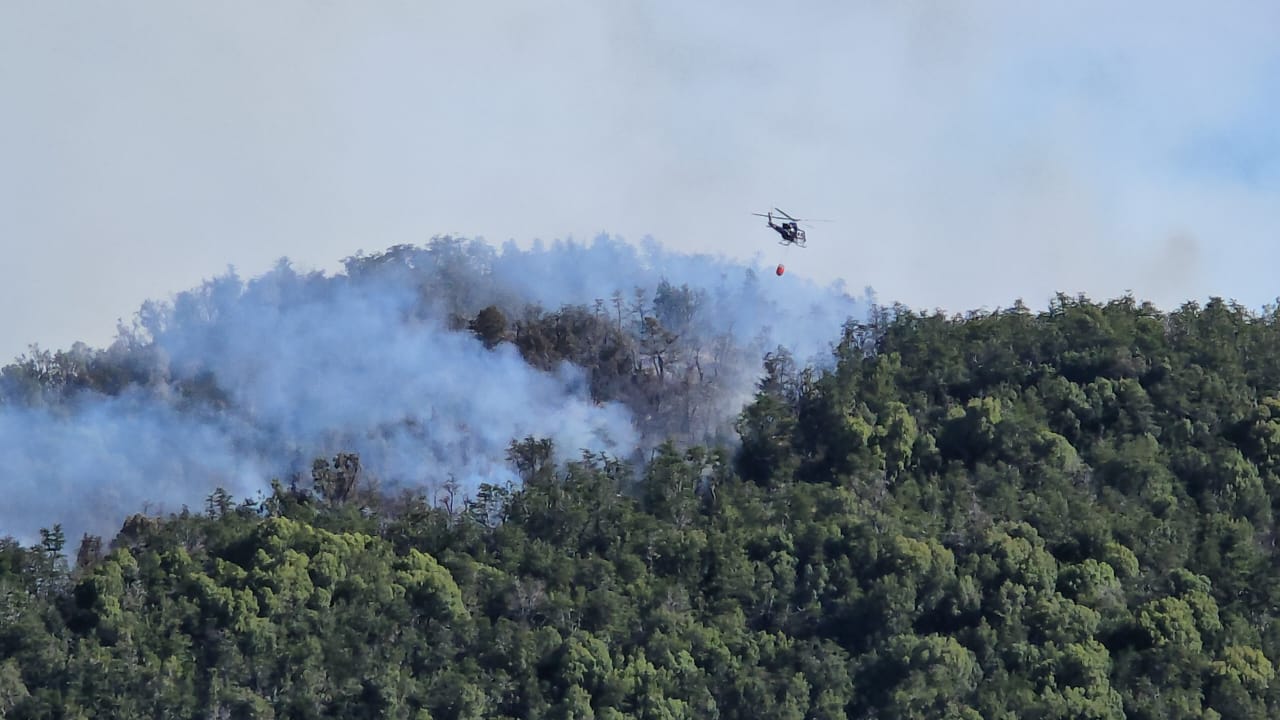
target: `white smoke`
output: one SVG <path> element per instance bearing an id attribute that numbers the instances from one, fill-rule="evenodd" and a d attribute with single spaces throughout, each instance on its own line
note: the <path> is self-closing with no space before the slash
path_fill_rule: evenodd
<path id="1" fill-rule="evenodd" d="M 49 402 L 18 401 L 14 392 L 0 409 L 0 446 L 11 480 L 0 532 L 28 539 L 40 528 L 61 522 L 73 542 L 81 531 L 111 535 L 125 515 L 146 509 L 174 511 L 184 504 L 196 507 L 219 485 L 239 498 L 266 488 L 270 478 L 307 470 L 314 458 L 355 451 L 366 469 L 385 485 L 438 486 L 451 478 L 466 491 L 481 482 L 515 481 L 505 455 L 511 442 L 528 436 L 552 439 L 561 461 L 589 450 L 627 458 L 643 439 L 626 405 L 592 400 L 585 370 L 566 364 L 546 373 L 527 364 L 510 342 L 488 349 L 469 332 L 449 329 L 450 316 L 470 316 L 492 304 L 517 317 L 530 302 L 550 311 L 565 305 L 604 305 L 613 313 L 615 293 L 632 305 L 638 287 L 650 302 L 662 281 L 699 292 L 702 299 L 684 332 L 691 347 L 728 342 L 713 412 L 728 422 L 753 392 L 763 353 L 783 345 L 801 360 L 822 361 L 845 320 L 866 307 L 837 288 L 822 289 L 791 276 L 759 278 L 755 270 L 718 259 L 666 252 L 650 241 L 641 249 L 604 236 L 589 245 L 565 242 L 524 252 L 508 244 L 501 253 L 480 241 L 438 240 L 423 248 L 399 247 L 380 255 L 350 258 L 342 275 L 300 274 L 287 263 L 246 282 L 232 270 L 168 301 L 147 303 L 110 349 L 90 354 L 100 366 L 131 374 L 121 393 L 83 389 Z"/>

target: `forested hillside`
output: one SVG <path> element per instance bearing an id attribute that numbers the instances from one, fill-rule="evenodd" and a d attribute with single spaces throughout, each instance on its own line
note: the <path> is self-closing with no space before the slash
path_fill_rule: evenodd
<path id="1" fill-rule="evenodd" d="M 846 326 L 832 365 L 818 370 L 779 352 L 767 356 L 764 380 L 735 423 L 740 444 L 666 444 L 640 465 L 593 452 L 568 465 L 556 463 L 552 441 L 530 436 L 507 451 L 519 482 L 439 493 L 371 487 L 359 456 L 336 453 L 316 461 L 309 479 L 281 480 L 264 498 L 246 499 L 215 491 L 199 512 L 131 517 L 115 538 L 65 538 L 51 525 L 40 545 L 0 547 L 0 711 L 6 718 L 495 718 L 1050 718 L 1262 718 L 1280 716 L 1277 521 L 1280 504 L 1280 312 L 1254 314 L 1218 300 L 1165 313 L 1127 298 L 1106 303 L 1060 297 L 1043 313 L 1021 307 L 957 318 L 887 307 Z M 525 358 L 571 354 L 609 333 L 588 310 L 578 321 L 554 323 L 556 342 L 534 343 L 492 312 L 463 318 L 493 354 L 514 343 Z M 665 408 L 690 402 L 677 388 L 663 387 Z"/>

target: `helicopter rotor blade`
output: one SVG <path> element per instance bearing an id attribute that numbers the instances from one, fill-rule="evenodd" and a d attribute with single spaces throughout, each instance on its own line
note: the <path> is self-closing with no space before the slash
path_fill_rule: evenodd
<path id="1" fill-rule="evenodd" d="M 778 208 L 774 208 L 776 212 L 789 220 L 795 222 L 834 222 L 833 220 L 827 219 L 800 218 L 796 218 L 790 215 Z"/>

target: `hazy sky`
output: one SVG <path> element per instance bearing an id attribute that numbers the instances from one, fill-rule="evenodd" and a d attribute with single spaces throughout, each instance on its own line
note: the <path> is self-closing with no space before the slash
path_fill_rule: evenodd
<path id="1" fill-rule="evenodd" d="M 610 232 L 636 241 L 648 234 L 670 247 L 785 260 L 791 273 L 875 288 L 882 301 L 955 310 L 1008 305 L 1018 296 L 1037 307 L 1057 290 L 1110 297 L 1128 289 L 1165 305 L 1217 293 L 1257 307 L 1280 296 L 1280 4 L 1269 2 L 714 2 L 610 0 L 210 2 L 0 0 L 0 359 L 13 358 L 32 342 L 58 349 L 78 339 L 104 345 L 145 299 L 168 297 L 232 266 L 251 276 L 286 255 L 303 268 L 333 269 L 341 257 L 446 233 L 522 242 Z M 784 255 L 752 213 L 772 206 L 836 221 L 810 229 L 810 247 Z"/>

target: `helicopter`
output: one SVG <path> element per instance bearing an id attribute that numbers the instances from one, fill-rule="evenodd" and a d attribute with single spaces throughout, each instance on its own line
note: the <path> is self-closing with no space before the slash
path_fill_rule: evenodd
<path id="1" fill-rule="evenodd" d="M 753 213 L 753 215 L 767 218 L 768 226 L 779 234 L 781 238 L 780 245 L 796 245 L 800 247 L 805 247 L 806 243 L 805 231 L 799 227 L 799 223 L 805 220 L 796 218 L 777 208 L 765 214 Z M 774 212 L 786 219 L 775 225 L 774 219 Z"/>

